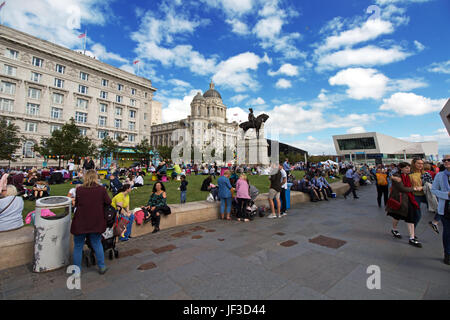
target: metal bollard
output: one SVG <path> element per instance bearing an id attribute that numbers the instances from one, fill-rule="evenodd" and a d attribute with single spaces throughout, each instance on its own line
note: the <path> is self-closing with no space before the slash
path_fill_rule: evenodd
<path id="1" fill-rule="evenodd" d="M 55 197 L 48 197 L 40 199 L 36 201 L 35 219 L 35 232 L 33 268 L 33 272 L 43 272 L 55 270 L 70 264 L 70 233 L 72 206 L 72 200 L 68 197 L 64 197 L 59 196 Z M 43 209 L 55 210 L 56 209 L 64 209 L 64 215 L 56 217 L 50 217 L 44 218 L 40 216 Z"/>

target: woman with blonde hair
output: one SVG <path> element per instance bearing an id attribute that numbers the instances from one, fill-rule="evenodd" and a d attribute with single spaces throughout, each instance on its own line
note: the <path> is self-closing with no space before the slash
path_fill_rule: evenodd
<path id="1" fill-rule="evenodd" d="M 433 180 L 430 174 L 424 170 L 424 161 L 418 158 L 414 158 L 411 163 L 411 169 L 412 173 L 409 175 L 413 187 L 419 188 L 424 186 L 426 182 L 432 184 Z M 417 209 L 416 220 L 414 225 L 416 229 L 422 215 L 420 207 L 421 203 L 425 203 L 428 208 L 428 203 L 425 194 L 422 188 L 420 191 L 415 191 L 413 192 L 415 200 L 420 208 Z"/>
<path id="2" fill-rule="evenodd" d="M 249 185 L 248 180 L 246 174 L 242 173 L 239 178 L 236 184 L 236 196 L 238 204 L 237 219 L 239 222 L 242 219 L 246 222 L 250 221 L 249 216 L 246 209 L 251 198 L 249 194 Z"/>
<path id="3" fill-rule="evenodd" d="M 111 205 L 111 200 L 105 188 L 98 184 L 98 176 L 96 171 L 92 169 L 86 172 L 82 186 L 78 187 L 76 191 L 75 202 L 77 209 L 72 220 L 71 231 L 74 237 L 73 263 L 81 269 L 82 252 L 86 237 L 89 236 L 93 248 L 97 259 L 100 274 L 104 274 L 107 269 L 104 262 L 104 252 L 101 240 L 102 234 L 106 229 L 106 222 L 104 214 L 104 205 Z"/>

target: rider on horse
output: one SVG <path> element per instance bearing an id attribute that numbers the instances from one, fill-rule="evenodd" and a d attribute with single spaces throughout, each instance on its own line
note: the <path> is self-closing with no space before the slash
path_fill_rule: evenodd
<path id="1" fill-rule="evenodd" d="M 252 125 L 253 128 L 256 128 L 256 118 L 253 113 L 253 109 L 251 108 L 249 108 L 250 114 L 248 116 L 248 120 Z"/>

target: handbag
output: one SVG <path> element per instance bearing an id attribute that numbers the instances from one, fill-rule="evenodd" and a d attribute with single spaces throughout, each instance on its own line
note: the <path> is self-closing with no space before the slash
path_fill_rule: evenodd
<path id="1" fill-rule="evenodd" d="M 14 201 L 16 197 L 15 195 L 14 197 L 10 203 L 3 209 L 0 211 L 0 215 L 1 214 L 5 211 L 6 211 L 6 209 L 10 207 L 10 206 Z"/>
<path id="2" fill-rule="evenodd" d="M 399 200 L 394 199 L 392 196 L 388 198 L 387 205 L 388 207 L 393 210 L 400 210 L 402 202 L 402 195 L 400 192 Z"/>

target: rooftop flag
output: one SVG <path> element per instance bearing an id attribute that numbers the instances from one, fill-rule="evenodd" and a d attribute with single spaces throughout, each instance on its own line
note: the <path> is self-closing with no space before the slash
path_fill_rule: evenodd
<path id="1" fill-rule="evenodd" d="M 140 62 L 140 60 L 137 60 L 132 63 L 135 64 L 136 64 Z"/>
<path id="2" fill-rule="evenodd" d="M 84 34 L 81 34 L 77 37 L 79 38 L 82 39 L 80 38 L 85 38 L 86 37 L 86 33 L 82 33 Z"/>

